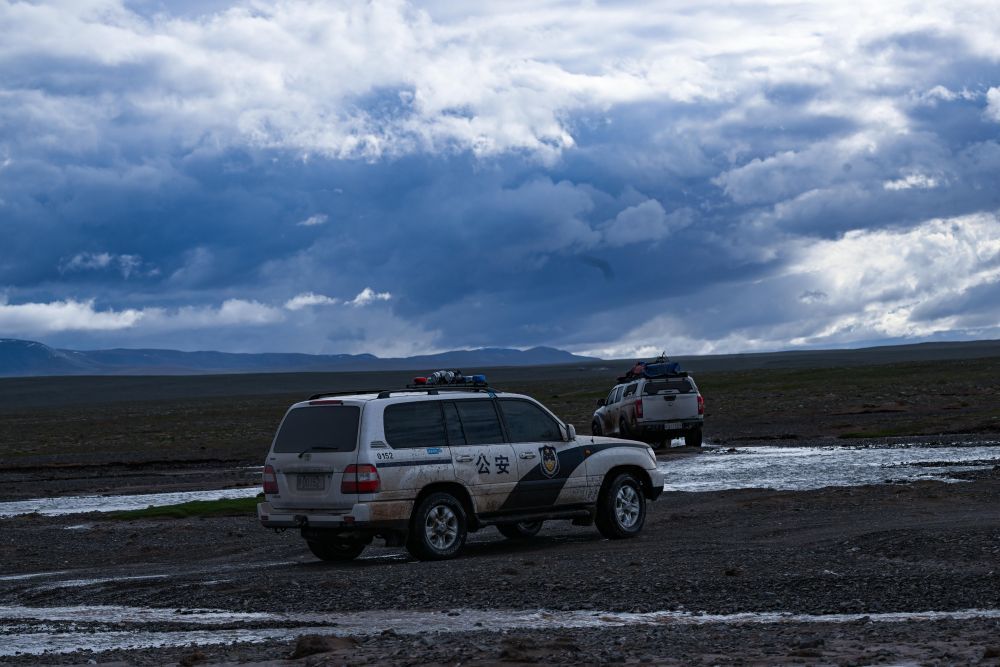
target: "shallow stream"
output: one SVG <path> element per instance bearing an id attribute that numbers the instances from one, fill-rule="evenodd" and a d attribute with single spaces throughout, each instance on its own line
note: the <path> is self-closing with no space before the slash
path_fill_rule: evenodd
<path id="1" fill-rule="evenodd" d="M 859 446 L 706 448 L 695 456 L 672 456 L 660 460 L 659 468 L 665 473 L 665 490 L 698 492 L 745 488 L 771 488 L 781 490 L 804 490 L 832 486 L 851 486 L 931 480 L 954 482 L 953 473 L 990 468 L 1000 464 L 1000 443 L 977 443 L 961 446 L 896 445 L 892 446 Z M 0 518 L 33 513 L 52 515 L 129 510 L 201 500 L 253 497 L 259 493 L 259 486 L 243 488 L 151 494 L 53 497 L 0 503 Z"/>
<path id="2" fill-rule="evenodd" d="M 204 645 L 293 639 L 300 635 L 316 633 L 345 636 L 376 635 L 388 629 L 401 634 L 516 629 L 600 628 L 641 624 L 702 625 L 708 624 L 849 623 L 861 621 L 877 623 L 930 622 L 943 620 L 1000 619 L 1000 610 L 976 609 L 946 612 L 934 611 L 889 613 L 812 615 L 775 612 L 756 612 L 719 615 L 673 611 L 634 613 L 592 611 L 523 611 L 458 609 L 441 612 L 386 610 L 340 614 L 297 613 L 293 614 L 236 612 L 199 609 L 160 609 L 114 606 L 76 606 L 72 607 L 0 607 L 0 656 L 64 653 L 83 649 L 100 651 L 189 645 Z M 186 630 L 156 630 L 165 624 L 194 626 Z"/>

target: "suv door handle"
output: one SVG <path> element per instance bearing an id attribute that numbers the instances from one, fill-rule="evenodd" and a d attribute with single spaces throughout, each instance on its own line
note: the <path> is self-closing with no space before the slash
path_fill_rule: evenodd
<path id="1" fill-rule="evenodd" d="M 474 458 L 470 455 L 459 455 L 455 457 L 455 461 L 458 462 L 471 462 Z"/>
<path id="2" fill-rule="evenodd" d="M 518 454 L 521 459 L 532 459 L 536 457 L 536 454 L 529 452 L 522 452 Z"/>

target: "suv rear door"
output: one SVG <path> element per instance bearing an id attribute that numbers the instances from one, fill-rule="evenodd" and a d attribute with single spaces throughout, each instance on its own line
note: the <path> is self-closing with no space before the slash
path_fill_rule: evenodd
<path id="1" fill-rule="evenodd" d="M 340 490 L 344 469 L 357 462 L 359 435 L 363 401 L 315 400 L 306 405 L 294 407 L 286 413 L 274 439 L 266 464 L 274 468 L 279 493 L 267 496 L 267 500 L 276 508 L 322 508 L 326 510 L 349 510 L 357 500 L 357 494 L 345 494 Z"/>
<path id="2" fill-rule="evenodd" d="M 487 398 L 444 400 L 443 405 L 455 474 L 474 498 L 477 512 L 483 513 L 496 512 L 517 483 L 517 468 L 512 447 L 506 440 L 494 400 Z"/>
<path id="3" fill-rule="evenodd" d="M 643 421 L 669 422 L 698 417 L 698 393 L 692 381 L 686 377 L 676 378 L 650 379 L 646 381 L 642 389 L 643 407 Z"/>

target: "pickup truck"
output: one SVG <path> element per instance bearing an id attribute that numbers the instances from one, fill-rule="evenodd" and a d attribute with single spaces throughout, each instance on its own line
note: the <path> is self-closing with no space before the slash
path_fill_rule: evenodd
<path id="1" fill-rule="evenodd" d="M 592 429 L 593 435 L 605 435 L 643 441 L 658 447 L 666 446 L 673 438 L 683 437 L 687 446 L 700 447 L 703 439 L 704 401 L 693 378 L 684 373 L 660 378 L 635 378 L 615 385 L 606 398 L 599 399 L 597 409 L 593 414 Z"/>

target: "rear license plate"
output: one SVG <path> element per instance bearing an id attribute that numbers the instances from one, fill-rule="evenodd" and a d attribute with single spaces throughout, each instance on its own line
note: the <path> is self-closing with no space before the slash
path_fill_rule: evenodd
<path id="1" fill-rule="evenodd" d="M 322 474 L 298 474 L 296 481 L 296 489 L 300 491 L 319 490 L 323 490 L 325 487 L 325 483 L 326 475 Z"/>

